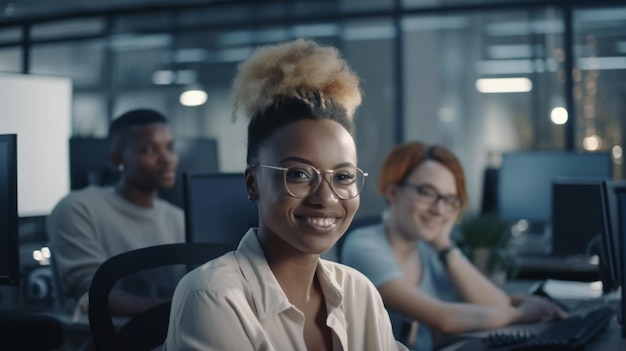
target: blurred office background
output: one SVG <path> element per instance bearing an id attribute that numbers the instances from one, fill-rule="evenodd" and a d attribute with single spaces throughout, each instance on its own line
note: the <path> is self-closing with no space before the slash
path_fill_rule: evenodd
<path id="1" fill-rule="evenodd" d="M 471 213 L 480 210 L 484 168 L 498 165 L 500 154 L 510 151 L 547 150 L 610 151 L 614 165 L 614 177 L 620 179 L 624 171 L 623 153 L 626 124 L 626 6 L 621 1 L 397 0 L 297 0 L 285 1 L 239 0 L 225 1 L 89 0 L 12 0 L 0 2 L 0 72 L 71 77 L 73 84 L 72 137 L 105 137 L 111 119 L 132 107 L 154 107 L 169 116 L 177 139 L 206 138 L 216 140 L 218 169 L 228 173 L 245 169 L 246 119 L 232 120 L 229 88 L 238 63 L 249 56 L 256 46 L 303 36 L 338 47 L 363 80 L 365 100 L 357 115 L 359 165 L 371 175 L 362 196 L 360 216 L 376 214 L 384 208 L 384 200 L 376 192 L 375 185 L 381 160 L 394 144 L 415 139 L 447 145 L 457 154 L 467 171 Z M 183 95 L 190 90 L 196 90 L 195 95 Z"/>

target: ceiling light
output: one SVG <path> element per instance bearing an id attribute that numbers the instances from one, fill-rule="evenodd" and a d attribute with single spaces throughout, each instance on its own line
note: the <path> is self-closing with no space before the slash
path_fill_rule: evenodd
<path id="1" fill-rule="evenodd" d="M 583 148 L 586 150 L 590 151 L 594 151 L 598 150 L 601 146 L 601 140 L 598 135 L 593 134 L 595 135 L 588 136 L 583 139 Z"/>
<path id="2" fill-rule="evenodd" d="M 143 35 L 121 34 L 112 36 L 110 40 L 110 45 L 112 49 L 119 51 L 132 51 L 168 47 L 171 42 L 171 36 L 166 34 Z"/>
<path id="3" fill-rule="evenodd" d="M 487 48 L 488 56 L 494 59 L 504 59 L 525 58 L 529 58 L 533 56 L 533 52 L 531 45 L 525 44 L 520 45 L 492 45 Z"/>
<path id="4" fill-rule="evenodd" d="M 172 56 L 172 61 L 179 63 L 187 63 L 204 62 L 207 58 L 209 54 L 206 49 L 198 48 L 189 48 L 185 49 L 180 49 L 174 52 Z"/>
<path id="5" fill-rule="evenodd" d="M 532 83 L 530 79 L 526 78 L 485 78 L 481 79 L 477 79 L 475 85 L 477 90 L 482 93 L 507 93 L 524 92 L 528 92 L 532 90 Z"/>
<path id="6" fill-rule="evenodd" d="M 344 29 L 342 36 L 343 39 L 351 41 L 361 40 L 384 39 L 395 38 L 395 28 L 391 25 L 380 24 L 382 25 L 375 25 L 353 26 Z"/>
<path id="7" fill-rule="evenodd" d="M 585 70 L 605 70 L 622 69 L 626 69 L 626 57 L 621 57 L 581 57 L 577 59 L 577 65 L 580 69 Z"/>
<path id="8" fill-rule="evenodd" d="M 203 104 L 207 101 L 207 94 L 204 90 L 196 89 L 191 90 L 187 90 L 182 93 L 181 94 L 179 99 L 180 103 L 184 106 L 199 106 Z"/>
<path id="9" fill-rule="evenodd" d="M 311 25 L 297 25 L 292 27 L 293 32 L 295 37 L 329 37 L 336 36 L 339 32 L 339 27 L 334 24 L 315 24 Z"/>
<path id="10" fill-rule="evenodd" d="M 412 17 L 406 18 L 401 21 L 401 26 L 403 31 L 428 31 L 452 29 L 463 29 L 468 27 L 468 21 L 465 17 L 457 16 L 445 16 L 443 17 Z"/>
<path id="11" fill-rule="evenodd" d="M 476 62 L 476 70 L 479 74 L 484 75 L 507 74 L 530 74 L 534 72 L 534 64 L 532 60 L 526 59 L 520 59 L 516 60 L 484 60 Z"/>
<path id="12" fill-rule="evenodd" d="M 623 151 L 621 146 L 619 145 L 615 145 L 612 149 L 612 154 L 614 159 L 621 159 L 623 156 Z"/>
<path id="13" fill-rule="evenodd" d="M 557 125 L 561 125 L 565 124 L 568 120 L 568 114 L 567 110 L 563 107 L 556 107 L 552 109 L 550 116 L 552 123 L 553 123 Z"/>

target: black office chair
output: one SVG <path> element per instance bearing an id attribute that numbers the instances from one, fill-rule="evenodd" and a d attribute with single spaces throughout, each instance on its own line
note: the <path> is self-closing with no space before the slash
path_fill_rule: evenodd
<path id="1" fill-rule="evenodd" d="M 136 351 L 151 350 L 163 344 L 166 338 L 169 320 L 171 301 L 171 295 L 161 297 L 161 302 L 134 315 L 119 317 L 112 312 L 111 307 L 116 303 L 115 296 L 110 294 L 117 283 L 134 274 L 148 271 L 156 268 L 181 266 L 185 268 L 182 273 L 236 248 L 229 245 L 202 243 L 179 243 L 148 247 L 127 252 L 110 258 L 101 265 L 93 277 L 89 292 L 89 309 L 88 314 L 91 332 L 96 349 L 100 351 L 118 351 L 131 350 Z"/>

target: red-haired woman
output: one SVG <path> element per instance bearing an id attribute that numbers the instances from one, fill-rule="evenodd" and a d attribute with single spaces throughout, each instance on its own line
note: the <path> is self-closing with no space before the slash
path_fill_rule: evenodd
<path id="1" fill-rule="evenodd" d="M 398 146 L 389 153 L 383 164 L 378 182 L 379 192 L 387 198 L 388 208 L 381 223 L 358 229 L 349 235 L 342 247 L 342 262 L 359 270 L 371 280 L 380 292 L 385 304 L 389 308 L 395 337 L 414 350 L 431 350 L 436 346 L 432 332 L 455 333 L 499 327 L 509 324 L 564 317 L 564 312 L 553 304 L 537 297 L 510 297 L 493 284 L 474 267 L 454 244 L 450 237 L 453 228 L 467 204 L 468 198 L 462 166 L 455 156 L 445 147 L 417 142 L 410 142 Z"/>

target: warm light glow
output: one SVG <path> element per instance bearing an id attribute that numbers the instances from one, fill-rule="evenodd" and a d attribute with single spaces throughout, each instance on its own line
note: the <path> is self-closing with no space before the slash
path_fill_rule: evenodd
<path id="1" fill-rule="evenodd" d="M 551 112 L 550 116 L 551 118 L 552 123 L 559 125 L 561 125 L 565 124 L 568 120 L 568 113 L 566 109 L 562 107 L 555 107 Z"/>
<path id="2" fill-rule="evenodd" d="M 617 160 L 622 159 L 623 155 L 623 150 L 621 146 L 619 145 L 614 145 L 612 149 L 612 154 L 613 158 Z"/>
<path id="3" fill-rule="evenodd" d="M 530 79 L 526 78 L 491 78 L 489 79 L 478 79 L 476 82 L 476 88 L 479 92 L 484 93 L 505 93 L 524 92 L 528 92 L 532 90 L 532 83 Z"/>
<path id="4" fill-rule="evenodd" d="M 42 252 L 39 250 L 33 250 L 33 259 L 37 261 L 41 261 L 43 258 Z"/>
<path id="5" fill-rule="evenodd" d="M 601 140 L 596 134 L 583 138 L 583 146 L 585 150 L 592 151 L 598 150 L 601 146 Z"/>
<path id="6" fill-rule="evenodd" d="M 187 90 L 180 95 L 180 103 L 185 106 L 198 106 L 204 104 L 207 100 L 207 95 L 205 91 L 201 90 Z"/>
<path id="7" fill-rule="evenodd" d="M 512 236 L 517 237 L 519 236 L 527 230 L 528 230 L 529 226 L 529 222 L 524 219 L 522 219 L 518 221 L 511 227 L 511 232 Z"/>

